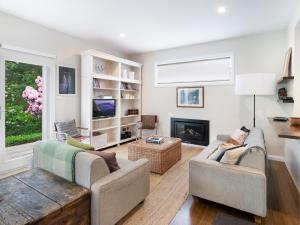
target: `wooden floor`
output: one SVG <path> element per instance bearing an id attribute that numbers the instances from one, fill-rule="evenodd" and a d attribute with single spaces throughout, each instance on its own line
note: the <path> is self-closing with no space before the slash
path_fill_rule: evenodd
<path id="1" fill-rule="evenodd" d="M 202 149 L 191 147 L 183 146 L 182 153 L 182 160 L 175 165 L 163 175 L 151 174 L 150 179 L 150 193 L 143 204 L 138 206 L 128 215 L 119 222 L 118 225 L 198 225 L 211 225 L 218 212 L 224 212 L 253 222 L 253 216 L 247 213 L 201 199 L 195 199 L 188 195 L 188 162 L 190 158 L 199 153 Z M 265 221 L 265 225 L 300 225 L 300 197 L 284 163 L 280 162 L 270 161 L 269 166 L 268 191 L 268 212 Z M 119 157 L 127 158 L 127 145 L 123 145 L 119 147 L 107 150 L 105 151 L 115 151 Z"/>

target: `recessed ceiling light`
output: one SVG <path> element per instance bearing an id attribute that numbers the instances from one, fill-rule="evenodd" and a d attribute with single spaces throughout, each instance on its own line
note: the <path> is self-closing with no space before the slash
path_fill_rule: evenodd
<path id="1" fill-rule="evenodd" d="M 227 10 L 226 7 L 222 6 L 220 6 L 220 8 L 219 6 L 217 10 L 219 14 L 225 14 Z"/>
<path id="2" fill-rule="evenodd" d="M 120 38 L 125 38 L 126 36 L 126 34 L 125 33 L 121 33 L 119 34 Z"/>

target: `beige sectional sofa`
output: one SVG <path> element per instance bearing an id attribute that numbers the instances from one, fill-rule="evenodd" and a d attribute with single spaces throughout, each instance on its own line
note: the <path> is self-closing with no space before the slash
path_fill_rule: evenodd
<path id="1" fill-rule="evenodd" d="M 122 158 L 117 158 L 120 169 L 112 173 L 111 174 L 104 160 L 98 156 L 84 152 L 81 152 L 76 155 L 75 162 L 75 179 L 77 184 L 85 187 L 91 189 L 91 225 L 112 225 L 116 223 L 136 206 L 144 200 L 149 193 L 150 185 L 150 173 L 149 162 L 145 159 L 141 159 L 133 162 Z M 41 141 L 34 145 L 34 166 L 39 168 L 38 156 L 41 145 Z M 57 142 L 58 146 L 64 143 Z"/>
<path id="2" fill-rule="evenodd" d="M 189 192 L 191 195 L 219 203 L 241 210 L 251 213 L 257 216 L 264 217 L 266 216 L 267 206 L 267 184 L 265 167 L 266 169 L 266 157 L 265 144 L 262 130 L 257 128 L 251 130 L 245 142 L 251 150 L 243 157 L 239 165 L 235 165 L 223 164 L 219 162 L 207 159 L 207 158 L 216 147 L 221 143 L 227 140 L 228 136 L 220 135 L 215 142 L 212 143 L 199 154 L 191 159 L 189 165 Z"/>

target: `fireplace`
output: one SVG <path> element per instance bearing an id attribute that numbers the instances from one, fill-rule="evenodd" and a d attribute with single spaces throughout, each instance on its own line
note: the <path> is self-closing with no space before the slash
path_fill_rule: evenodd
<path id="1" fill-rule="evenodd" d="M 187 143 L 199 145 L 206 146 L 209 144 L 209 121 L 207 120 L 181 119 L 183 118 L 171 118 L 171 137 L 175 137 L 183 139 L 182 140 L 182 142 Z"/>

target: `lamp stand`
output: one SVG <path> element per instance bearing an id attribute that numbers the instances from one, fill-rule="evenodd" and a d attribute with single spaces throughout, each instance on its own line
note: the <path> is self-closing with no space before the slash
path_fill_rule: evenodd
<path id="1" fill-rule="evenodd" d="M 256 112 L 255 114 L 256 110 L 256 97 L 254 94 L 254 113 L 253 124 L 255 129 L 256 118 L 255 116 Z"/>

